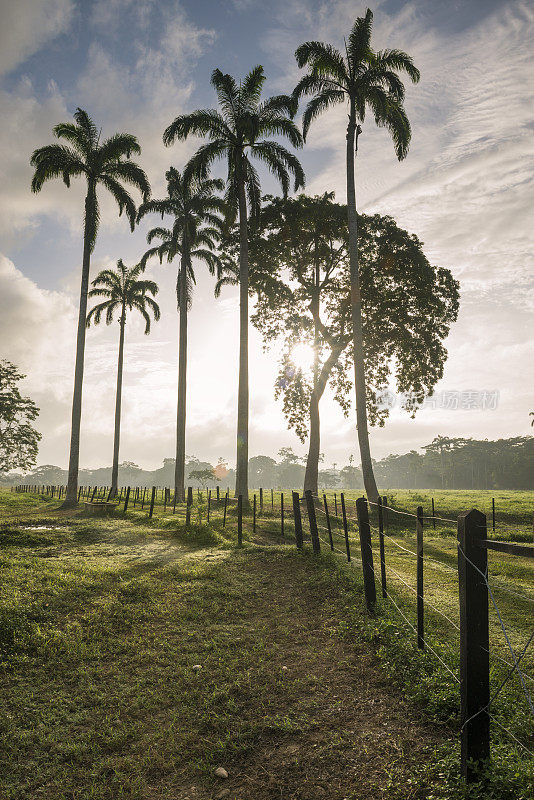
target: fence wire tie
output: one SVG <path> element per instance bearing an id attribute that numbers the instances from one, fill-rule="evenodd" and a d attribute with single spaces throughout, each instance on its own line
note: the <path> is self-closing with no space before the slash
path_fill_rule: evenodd
<path id="1" fill-rule="evenodd" d="M 515 654 L 511 644 L 504 624 L 500 612 L 493 596 L 493 592 L 489 583 L 487 568 L 485 573 L 467 557 L 459 543 L 458 548 L 467 562 L 481 575 L 488 589 L 491 600 L 497 614 L 506 642 L 514 663 L 514 670 L 517 671 L 529 707 L 532 715 L 534 716 L 534 708 L 530 694 L 525 684 L 523 674 L 520 668 Z"/>

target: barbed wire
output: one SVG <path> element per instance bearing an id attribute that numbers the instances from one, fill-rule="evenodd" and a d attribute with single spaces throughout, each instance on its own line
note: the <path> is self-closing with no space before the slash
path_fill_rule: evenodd
<path id="1" fill-rule="evenodd" d="M 533 752 L 522 742 L 507 728 L 495 717 L 490 713 L 488 715 L 493 722 L 504 731 L 518 744 L 531 756 L 534 756 L 534 752 Z"/>
<path id="2" fill-rule="evenodd" d="M 518 663 L 507 632 L 498 607 L 493 596 L 493 593 L 488 579 L 487 568 L 485 573 L 470 559 L 467 557 L 459 542 L 458 544 L 458 548 L 467 562 L 474 568 L 477 573 L 481 575 L 487 587 L 493 605 L 497 614 L 501 628 L 515 665 L 527 700 L 532 716 L 534 716 L 534 708 L 530 694 L 524 682 L 522 672 L 518 665 Z"/>

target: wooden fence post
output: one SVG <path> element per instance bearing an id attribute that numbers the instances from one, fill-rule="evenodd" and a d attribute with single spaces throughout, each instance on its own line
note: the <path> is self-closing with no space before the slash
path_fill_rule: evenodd
<path id="1" fill-rule="evenodd" d="M 338 515 L 337 496 L 337 495 L 338 494 L 334 493 L 335 515 L 337 517 Z"/>
<path id="2" fill-rule="evenodd" d="M 303 546 L 303 536 L 299 492 L 292 491 L 293 510 L 295 530 L 295 536 L 297 549 L 302 550 Z"/>
<path id="3" fill-rule="evenodd" d="M 423 507 L 418 505 L 416 515 L 417 515 L 416 526 L 417 550 L 417 642 L 419 649 L 425 649 L 424 638 L 424 595 L 423 572 Z"/>
<path id="4" fill-rule="evenodd" d="M 257 532 L 256 531 L 256 522 L 257 502 L 257 498 L 255 493 L 254 492 L 253 501 L 253 533 Z"/>
<path id="5" fill-rule="evenodd" d="M 126 514 L 129 502 L 130 494 L 130 486 L 128 486 L 126 492 L 124 506 L 123 513 Z"/>
<path id="6" fill-rule="evenodd" d="M 275 489 L 271 488 L 271 512 L 274 513 L 274 490 Z"/>
<path id="7" fill-rule="evenodd" d="M 189 527 L 191 523 L 191 511 L 193 504 L 193 490 L 190 485 L 187 490 L 187 494 L 186 517 L 186 527 Z"/>
<path id="8" fill-rule="evenodd" d="M 348 524 L 347 520 L 344 493 L 341 493 L 341 502 L 344 532 L 346 549 L 347 557 L 347 562 L 351 562 L 350 543 L 348 533 Z"/>
<path id="9" fill-rule="evenodd" d="M 383 512 L 382 500 L 379 496 L 378 501 L 378 517 L 379 537 L 381 572 L 381 580 L 382 594 L 383 598 L 387 598 L 386 568 L 385 554 L 384 535 Z"/>
<path id="10" fill-rule="evenodd" d="M 224 503 L 223 524 L 223 529 L 226 525 L 227 508 L 228 498 L 228 489 L 225 494 Z"/>
<path id="11" fill-rule="evenodd" d="M 242 520 L 243 500 L 243 496 L 240 494 L 238 497 L 238 526 L 237 530 L 238 538 L 238 546 L 241 547 L 242 545 Z"/>
<path id="12" fill-rule="evenodd" d="M 490 757 L 490 720 L 488 710 L 490 695 L 489 668 L 489 630 L 488 587 L 483 575 L 487 575 L 487 550 L 477 545 L 478 541 L 487 537 L 486 516 L 476 509 L 458 516 L 458 557 L 460 624 L 460 686 L 461 708 L 461 769 L 467 783 L 477 779 L 477 766 Z"/>
<path id="13" fill-rule="evenodd" d="M 314 553 L 320 553 L 320 542 L 318 532 L 315 509 L 313 496 L 311 490 L 305 490 L 305 496 L 307 507 L 308 518 L 309 522 L 312 545 Z"/>
<path id="14" fill-rule="evenodd" d="M 218 503 L 220 499 L 220 488 L 218 484 L 216 487 L 216 499 Z"/>
<path id="15" fill-rule="evenodd" d="M 149 513 L 149 518 L 152 518 L 153 514 L 154 505 L 156 494 L 156 487 L 154 486 L 153 485 L 152 490 L 151 499 Z"/>
<path id="16" fill-rule="evenodd" d="M 435 506 L 434 499 L 432 496 L 432 519 L 433 529 L 437 528 L 436 527 L 435 510 Z"/>
<path id="17" fill-rule="evenodd" d="M 89 502 L 93 502 L 95 494 L 97 490 L 97 486 L 95 484 L 91 498 L 91 501 Z"/>
<path id="18" fill-rule="evenodd" d="M 334 551 L 334 546 L 331 528 L 331 524 L 328 507 L 326 494 L 323 492 L 323 500 L 325 512 L 327 527 L 329 538 L 331 550 Z"/>
<path id="19" fill-rule="evenodd" d="M 363 576 L 364 578 L 364 589 L 368 611 L 373 611 L 376 600 L 376 592 L 371 539 L 371 532 L 369 522 L 367 498 L 361 497 L 356 502 L 361 550 Z"/>
<path id="20" fill-rule="evenodd" d="M 173 507 L 173 511 L 172 512 L 174 516 L 176 509 L 177 497 L 178 491 L 178 487 L 174 485 Z"/>
<path id="21" fill-rule="evenodd" d="M 263 514 L 263 488 L 260 487 L 259 492 L 259 498 L 260 514 Z"/>
<path id="22" fill-rule="evenodd" d="M 494 533 L 495 531 L 495 498 L 492 498 L 492 527 Z"/>
<path id="23" fill-rule="evenodd" d="M 208 492 L 207 499 L 207 523 L 209 523 L 210 517 L 211 497 L 211 490 L 212 492 L 211 488 Z"/>
<path id="24" fill-rule="evenodd" d="M 284 529 L 284 496 L 282 491 L 280 496 L 281 498 L 281 535 L 283 538 L 285 534 Z"/>

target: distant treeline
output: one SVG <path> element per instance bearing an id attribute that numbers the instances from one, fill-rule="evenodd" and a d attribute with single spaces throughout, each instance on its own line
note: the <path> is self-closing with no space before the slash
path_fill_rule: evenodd
<path id="1" fill-rule="evenodd" d="M 374 463 L 375 473 L 380 486 L 385 489 L 534 489 L 534 437 L 518 437 L 493 441 L 443 437 L 439 436 L 419 451 L 413 450 L 402 455 L 390 455 Z M 278 460 L 260 454 L 249 459 L 249 484 L 251 488 L 299 488 L 303 485 L 305 468 L 303 461 L 291 448 L 281 448 Z M 228 469 L 221 458 L 216 466 L 192 457 L 186 462 L 186 485 L 234 487 L 236 474 L 233 469 Z M 145 470 L 132 462 L 123 462 L 119 468 L 119 484 L 134 486 L 173 486 L 175 459 L 169 458 L 164 460 L 162 467 L 153 471 Z M 361 470 L 350 463 L 342 467 L 336 466 L 319 471 L 319 484 L 321 488 L 363 490 Z M 30 484 L 66 484 L 67 471 L 53 465 L 42 465 L 23 476 L 19 473 L 1 476 L 0 481 L 3 485 Z M 97 469 L 80 471 L 80 485 L 110 485 L 111 466 Z"/>

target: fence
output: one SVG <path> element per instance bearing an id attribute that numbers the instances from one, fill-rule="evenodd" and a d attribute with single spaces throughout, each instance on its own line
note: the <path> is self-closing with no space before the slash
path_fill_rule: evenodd
<path id="1" fill-rule="evenodd" d="M 492 712 L 492 705 L 512 678 L 517 677 L 529 713 L 534 717 L 534 707 L 529 687 L 534 683 L 534 678 L 526 673 L 521 663 L 534 637 L 534 629 L 519 654 L 515 652 L 494 595 L 494 587 L 533 605 L 534 599 L 488 576 L 488 551 L 497 551 L 530 559 L 534 558 L 534 547 L 488 538 L 486 516 L 475 509 L 452 519 L 438 516 L 432 500 L 432 515 L 425 515 L 421 505 L 412 513 L 391 507 L 385 497 L 370 505 L 364 497 L 356 499 L 354 517 L 344 494 L 335 494 L 330 504 L 325 493 L 321 502 L 308 491 L 302 501 L 298 492 L 287 493 L 271 490 L 267 498 L 263 490 L 252 495 L 250 509 L 241 496 L 232 499 L 228 488 L 223 495 L 218 486 L 215 492 L 188 489 L 186 503 L 177 503 L 177 492 L 167 488 L 123 487 L 116 499 L 117 509 L 123 502 L 123 514 L 134 508 L 152 518 L 155 510 L 179 517 L 189 527 L 192 523 L 219 523 L 222 530 L 235 526 L 238 546 L 242 546 L 247 533 L 275 535 L 282 541 L 293 541 L 300 551 L 309 541 L 314 553 L 320 553 L 323 546 L 362 571 L 366 608 L 373 615 L 377 601 L 376 586 L 378 581 L 382 597 L 412 631 L 418 648 L 436 660 L 458 686 L 460 698 L 461 771 L 469 783 L 476 778 L 478 769 L 490 756 L 490 724 L 497 725 L 530 755 L 534 755 Z M 425 597 L 425 571 L 437 563 L 458 583 L 458 623 Z M 431 643 L 425 618 L 427 608 L 437 614 L 459 634 L 459 672 L 453 670 Z M 457 527 L 456 564 L 439 563 L 425 552 L 424 528 L 441 524 Z M 415 562 L 416 586 L 412 586 L 388 563 L 386 544 Z M 416 625 L 411 623 L 387 585 L 391 579 L 398 581 L 415 596 Z M 511 659 L 504 659 L 492 652 L 490 644 L 489 607 L 494 609 Z M 414 551 L 392 536 L 397 521 L 409 522 L 415 530 L 416 545 Z M 109 487 L 80 487 L 79 498 L 90 501 L 111 499 Z M 507 667 L 507 674 L 491 692 L 490 656 L 494 656 Z M 65 487 L 20 487 L 15 489 L 61 498 Z M 376 548 L 381 570 L 375 572 L 373 542 Z M 371 524 L 369 506 L 376 517 L 376 525 Z M 354 531 L 357 535 L 358 553 L 354 552 Z M 496 523 L 493 503 L 492 528 Z"/>

